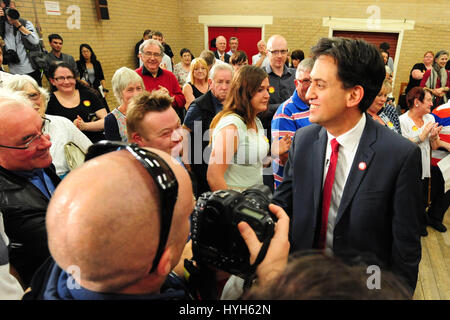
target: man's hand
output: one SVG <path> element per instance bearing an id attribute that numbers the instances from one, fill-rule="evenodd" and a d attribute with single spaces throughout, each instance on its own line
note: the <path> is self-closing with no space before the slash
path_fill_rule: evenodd
<path id="1" fill-rule="evenodd" d="M 256 273 L 261 284 L 262 283 L 267 282 L 279 276 L 284 270 L 287 263 L 289 253 L 290 245 L 288 237 L 289 229 L 289 218 L 282 208 L 274 204 L 270 204 L 269 209 L 278 219 L 275 226 L 275 232 L 264 259 L 258 266 L 256 270 Z M 263 244 L 258 239 L 255 233 L 249 225 L 245 222 L 240 222 L 238 225 L 239 230 L 250 252 L 250 264 L 254 263 Z"/>

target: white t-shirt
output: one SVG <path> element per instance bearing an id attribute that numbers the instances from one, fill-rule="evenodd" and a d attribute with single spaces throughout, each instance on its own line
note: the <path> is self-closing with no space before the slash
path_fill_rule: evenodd
<path id="1" fill-rule="evenodd" d="M 413 139 L 417 141 L 418 137 L 422 132 L 425 126 L 429 122 L 435 122 L 434 117 L 430 114 L 425 114 L 422 118 L 424 122 L 423 126 L 419 128 L 409 116 L 409 110 L 399 117 L 400 124 L 402 133 L 403 136 L 409 139 Z M 430 145 L 429 134 L 425 139 L 425 140 L 417 144 L 421 148 L 422 168 L 422 179 L 427 177 L 431 177 L 431 170 L 430 168 L 431 164 L 430 149 Z"/>

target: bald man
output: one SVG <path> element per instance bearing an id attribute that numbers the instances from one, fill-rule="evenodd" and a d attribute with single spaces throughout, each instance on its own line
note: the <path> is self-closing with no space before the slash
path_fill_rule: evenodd
<path id="1" fill-rule="evenodd" d="M 33 274 L 49 256 L 45 226 L 45 214 L 51 194 L 60 180 L 54 170 L 50 153 L 51 144 L 49 135 L 43 133 L 45 120 L 34 110 L 29 101 L 18 94 L 4 89 L 0 89 L 0 210 L 3 214 L 5 231 L 11 243 L 10 260 L 11 265 L 17 270 L 24 286 L 28 286 Z"/>
<path id="2" fill-rule="evenodd" d="M 160 150 L 147 148 L 162 159 L 172 170 L 178 183 L 177 199 L 175 204 L 167 242 L 159 261 L 152 270 L 160 236 L 160 214 L 159 191 L 153 179 L 139 161 L 128 151 L 122 150 L 105 154 L 90 160 L 67 176 L 56 191 L 47 211 L 47 226 L 50 251 L 55 262 L 48 262 L 35 277 L 31 291 L 25 299 L 88 299 L 92 300 L 127 299 L 188 299 L 182 280 L 171 271 L 179 262 L 189 234 L 189 218 L 194 206 L 192 189 L 189 176 L 183 167 L 167 154 Z M 276 207 L 274 211 L 279 218 L 277 225 L 278 230 L 273 239 L 266 258 L 259 266 L 257 274 L 269 278 L 283 269 L 289 248 L 287 237 L 289 220 L 281 208 Z M 255 258 L 261 244 L 257 240 L 256 235 L 246 223 L 242 223 L 238 226 L 252 253 L 251 259 Z M 88 180 L 89 192 L 81 188 Z"/>
<path id="3" fill-rule="evenodd" d="M 223 62 L 229 63 L 230 58 L 231 56 L 230 55 L 226 53 L 227 41 L 225 37 L 221 35 L 216 38 L 216 47 L 217 49 L 214 54 L 215 54 L 216 59 L 217 59 Z"/>

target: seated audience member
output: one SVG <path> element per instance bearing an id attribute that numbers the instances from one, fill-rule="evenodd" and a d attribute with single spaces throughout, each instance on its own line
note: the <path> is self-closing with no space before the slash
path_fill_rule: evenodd
<path id="1" fill-rule="evenodd" d="M 49 97 L 48 92 L 43 88 L 38 86 L 37 82 L 32 78 L 26 75 L 13 75 L 5 84 L 5 88 L 15 91 L 23 92 L 28 98 L 33 105 L 34 109 L 38 112 L 41 117 L 48 119 L 45 123 L 44 128 L 44 133 L 50 135 L 52 144 L 50 148 L 50 153 L 52 157 L 52 162 L 55 167 L 57 175 L 62 178 L 69 173 L 70 169 L 65 153 L 65 145 L 70 142 L 76 144 L 85 154 L 92 143 L 71 121 L 64 117 L 45 114 Z"/>
<path id="2" fill-rule="evenodd" d="M 9 240 L 5 233 L 2 214 L 0 210 L 0 284 L 1 282 L 0 291 L 0 300 L 19 300 L 22 298 L 24 291 L 19 282 L 10 272 L 9 255 L 8 251 Z"/>
<path id="3" fill-rule="evenodd" d="M 188 150 L 191 152 L 184 152 L 183 154 L 184 163 L 189 163 L 190 167 L 196 178 L 196 190 L 194 190 L 196 197 L 207 191 L 210 191 L 206 176 L 208 165 L 207 160 L 209 159 L 211 148 L 209 142 L 210 138 L 209 129 L 211 122 L 215 115 L 223 109 L 223 103 L 229 91 L 231 82 L 233 75 L 233 69 L 229 64 L 223 63 L 213 67 L 210 72 L 208 82 L 210 90 L 200 97 L 193 101 L 188 110 L 183 124 L 183 128 L 186 135 L 184 142 L 190 144 L 188 147 L 184 146 L 183 150 Z"/>
<path id="4" fill-rule="evenodd" d="M 447 102 L 448 100 L 447 94 L 450 89 L 450 73 L 445 67 L 448 60 L 448 51 L 442 50 L 437 52 L 434 58 L 433 64 L 431 68 L 425 72 L 420 83 L 420 87 L 429 88 L 433 96 L 433 106 L 436 107 Z"/>
<path id="5" fill-rule="evenodd" d="M 190 67 L 191 63 L 194 58 L 192 54 L 189 49 L 185 48 L 184 48 L 179 51 L 181 52 L 180 53 L 181 61 L 174 66 L 174 72 L 173 72 L 177 79 L 179 84 L 180 84 L 180 88 L 184 86 L 186 82 L 186 80 L 190 71 Z"/>
<path id="6" fill-rule="evenodd" d="M 101 100 L 105 108 L 108 113 L 110 112 L 106 99 L 108 95 L 109 91 L 106 87 L 106 83 L 101 63 L 98 61 L 96 56 L 91 46 L 85 43 L 81 44 L 79 49 L 80 53 L 79 60 L 76 61 L 77 67 L 80 74 L 80 79 L 86 83 L 89 86 L 98 92 L 98 96 Z"/>
<path id="7" fill-rule="evenodd" d="M 410 72 L 410 75 L 408 84 L 405 90 L 405 94 L 407 94 L 413 87 L 420 86 L 420 83 L 426 71 L 431 69 L 433 64 L 434 54 L 432 51 L 428 51 L 424 54 L 423 58 L 423 62 L 422 63 L 418 63 L 413 66 Z"/>
<path id="8" fill-rule="evenodd" d="M 406 99 L 409 110 L 399 117 L 402 135 L 416 144 L 420 147 L 422 160 L 422 191 L 423 203 L 420 214 L 422 236 L 428 235 L 426 228 L 428 221 L 426 211 L 428 204 L 428 186 L 431 175 L 430 169 L 431 163 L 431 149 L 436 150 L 440 145 L 439 132 L 443 128 L 436 123 L 434 118 L 430 113 L 433 105 L 431 92 L 421 87 L 413 87 L 408 93 Z"/>
<path id="9" fill-rule="evenodd" d="M 4 71 L 2 67 L 3 61 L 3 56 L 2 47 L 0 44 L 0 89 L 3 85 L 3 82 L 10 77 L 12 75 Z"/>
<path id="10" fill-rule="evenodd" d="M 156 149 L 143 149 L 128 147 L 129 149 L 107 153 L 89 160 L 66 178 L 55 192 L 47 214 L 47 225 L 50 251 L 55 262 L 49 260 L 34 277 L 30 292 L 23 299 L 66 300 L 179 300 L 190 299 L 183 273 L 183 256 L 190 257 L 189 252 L 184 252 L 189 232 L 189 218 L 194 206 L 191 183 L 188 173 L 166 153 Z M 289 246 L 288 238 L 289 218 L 279 207 L 271 206 L 271 210 L 278 219 L 275 232 L 265 257 L 256 270 L 257 279 L 263 283 L 279 275 L 286 265 Z M 238 227 L 249 248 L 251 261 L 255 260 L 261 245 L 251 227 L 242 221 Z M 157 163 L 167 180 L 157 179 L 162 174 L 141 163 Z M 92 182 L 89 193 L 82 191 L 79 186 L 87 180 Z M 73 286 L 66 285 L 75 265 L 81 271 L 71 279 Z M 111 194 L 123 194 L 112 198 Z"/>
<path id="11" fill-rule="evenodd" d="M 180 155 L 182 148 L 182 142 L 183 138 L 181 124 L 180 120 L 171 106 L 173 99 L 163 90 L 157 90 L 150 93 L 144 92 L 135 97 L 128 108 L 126 117 L 128 141 L 137 144 L 141 147 L 150 147 L 162 150 L 176 158 L 181 162 Z"/>
<path id="12" fill-rule="evenodd" d="M 411 299 L 411 295 L 404 286 L 392 273 L 385 271 L 379 274 L 379 278 L 375 278 L 376 273 L 372 271 L 374 267 L 361 263 L 351 265 L 338 258 L 329 256 L 319 253 L 304 253 L 301 255 L 291 257 L 286 269 L 283 273 L 264 286 L 255 286 L 244 296 L 244 300 L 407 300 Z M 372 273 L 374 276 L 371 280 Z"/>
<path id="13" fill-rule="evenodd" d="M 436 108 L 432 112 L 436 122 L 444 128 L 442 128 L 439 135 L 440 145 L 438 149 L 432 151 L 431 168 L 431 190 L 430 201 L 431 203 L 428 212 L 428 223 L 431 227 L 440 232 L 446 232 L 447 228 L 443 223 L 444 216 L 450 204 L 450 190 L 445 193 L 445 182 L 440 167 L 438 166 L 438 162 L 450 154 L 450 103 L 448 102 Z"/>
<path id="14" fill-rule="evenodd" d="M 246 54 L 245 51 L 240 50 L 236 50 L 238 51 L 234 52 L 230 59 L 230 63 L 233 67 L 235 72 L 243 66 L 246 65 L 248 65 L 248 59 Z"/>
<path id="15" fill-rule="evenodd" d="M 29 100 L 25 98 L 19 93 L 1 89 L 0 94 L 0 207 L 3 217 L 5 232 L 11 243 L 9 259 L 10 263 L 18 273 L 21 282 L 24 287 L 28 287 L 32 276 L 39 267 L 49 256 L 45 223 L 47 206 L 50 198 L 60 180 L 55 173 L 50 152 L 51 143 L 49 135 L 43 132 L 45 122 L 33 108 Z"/>
<path id="16" fill-rule="evenodd" d="M 185 99 L 177 80 L 173 73 L 160 67 L 164 50 L 163 47 L 159 41 L 152 39 L 150 39 L 143 42 L 140 47 L 140 57 L 143 62 L 143 66 L 135 70 L 142 78 L 144 82 L 145 88 L 148 92 L 161 89 L 166 90 L 170 96 L 174 98 L 173 107 L 182 121 L 184 119 L 185 109 Z"/>
<path id="17" fill-rule="evenodd" d="M 114 74 L 111 81 L 113 92 L 117 100 L 120 105 L 105 117 L 105 122 L 104 126 L 105 136 L 107 140 L 128 142 L 126 122 L 126 116 L 127 110 L 132 98 L 138 94 L 142 93 L 144 89 L 144 84 L 142 78 L 134 71 L 126 67 L 121 67 Z"/>
<path id="18" fill-rule="evenodd" d="M 192 62 L 190 66 L 190 71 L 188 76 L 188 80 L 184 86 L 182 91 L 184 95 L 186 100 L 185 109 L 187 110 L 192 102 L 197 98 L 201 96 L 209 90 L 208 79 L 208 73 L 209 73 L 206 61 L 201 58 L 195 58 Z"/>
<path id="19" fill-rule="evenodd" d="M 293 50 L 291 54 L 291 63 L 290 67 L 296 69 L 297 69 L 299 63 L 304 59 L 305 59 L 304 54 L 305 53 L 301 50 Z"/>
<path id="20" fill-rule="evenodd" d="M 232 80 L 230 90 L 224 103 L 223 110 L 214 117 L 211 123 L 212 136 L 211 141 L 212 148 L 207 173 L 207 181 L 212 191 L 227 189 L 244 190 L 256 184 L 263 184 L 263 161 L 269 152 L 269 144 L 260 120 L 257 115 L 266 110 L 269 98 L 269 83 L 267 74 L 263 69 L 253 66 L 243 66 L 234 76 Z"/>
<path id="21" fill-rule="evenodd" d="M 297 129 L 310 125 L 309 116 L 309 102 L 306 98 L 306 93 L 311 83 L 310 73 L 314 64 L 314 59 L 308 58 L 301 61 L 297 68 L 295 81 L 296 89 L 291 97 L 280 105 L 275 113 L 271 124 L 272 130 L 271 129 L 272 138 L 271 153 L 273 160 L 272 165 L 274 181 L 274 189 L 276 189 L 283 179 L 283 174 L 284 166 L 287 160 L 289 149 L 294 135 Z"/>
<path id="22" fill-rule="evenodd" d="M 391 92 L 392 88 L 390 82 L 386 80 L 384 80 L 381 90 L 375 98 L 373 102 L 367 110 L 367 114 L 369 115 L 376 121 L 394 131 L 397 133 L 401 134 L 401 130 L 398 113 L 395 108 L 386 104 L 387 98 L 387 94 Z"/>
<path id="23" fill-rule="evenodd" d="M 91 88 L 87 87 L 75 78 L 76 73 L 72 66 L 64 62 L 57 64 L 51 64 L 49 71 L 49 76 L 52 87 L 52 93 L 47 107 L 46 114 L 61 116 L 68 118 L 79 129 L 93 142 L 99 141 L 104 139 L 104 118 L 107 114 L 106 110 L 96 94 Z"/>

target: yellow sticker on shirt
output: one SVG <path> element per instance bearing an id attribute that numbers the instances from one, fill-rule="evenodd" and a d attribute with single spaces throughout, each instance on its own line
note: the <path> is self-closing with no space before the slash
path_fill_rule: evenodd
<path id="1" fill-rule="evenodd" d="M 388 127 L 391 128 L 393 127 L 393 123 L 389 121 L 387 124 Z"/>
<path id="2" fill-rule="evenodd" d="M 92 103 L 88 100 L 84 100 L 83 103 L 86 107 L 89 107 L 91 104 Z"/>
<path id="3" fill-rule="evenodd" d="M 265 136 L 264 137 L 267 143 L 269 143 L 269 139 Z"/>
<path id="4" fill-rule="evenodd" d="M 269 89 L 269 93 L 271 94 L 275 92 L 275 88 L 272 86 L 270 86 Z"/>
<path id="5" fill-rule="evenodd" d="M 413 131 L 417 131 L 419 129 L 414 125 L 412 128 Z"/>

